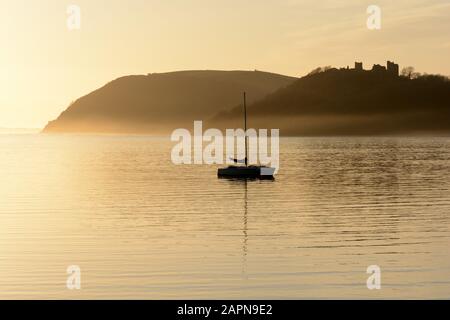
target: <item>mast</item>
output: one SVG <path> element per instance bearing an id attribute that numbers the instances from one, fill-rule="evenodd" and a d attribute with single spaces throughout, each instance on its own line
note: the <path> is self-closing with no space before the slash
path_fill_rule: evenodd
<path id="1" fill-rule="evenodd" d="M 244 127 L 245 133 L 244 131 L 245 137 L 245 165 L 248 166 L 248 146 L 247 129 L 247 116 L 246 99 L 246 92 L 244 92 Z"/>

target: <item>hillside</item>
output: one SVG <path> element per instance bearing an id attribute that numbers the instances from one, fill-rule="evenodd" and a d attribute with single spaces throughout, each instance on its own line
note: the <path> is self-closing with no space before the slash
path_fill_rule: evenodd
<path id="1" fill-rule="evenodd" d="M 440 76 L 424 76 L 414 79 L 377 72 L 340 69 L 330 69 L 330 70 L 303 77 L 248 107 L 249 127 L 264 128 L 280 128 L 282 135 L 350 135 L 407 134 L 450 134 L 450 79 Z M 237 106 L 230 110 L 214 116 L 212 125 L 223 127 L 234 126 L 242 121 L 242 106 Z"/>
<path id="2" fill-rule="evenodd" d="M 277 90 L 293 82 L 296 78 L 258 71 L 183 71 L 176 72 L 122 77 L 109 83 L 103 87 L 77 100 L 55 120 L 50 122 L 44 129 L 45 133 L 65 132 L 137 133 L 168 133 L 179 127 L 191 128 L 193 120 L 204 120 L 211 117 L 221 110 L 228 109 L 240 103 L 243 90 L 249 92 L 250 102 L 254 102 Z"/>

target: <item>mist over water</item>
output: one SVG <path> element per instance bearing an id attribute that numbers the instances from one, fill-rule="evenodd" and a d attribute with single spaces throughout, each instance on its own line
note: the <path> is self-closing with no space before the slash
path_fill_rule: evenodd
<path id="1" fill-rule="evenodd" d="M 217 179 L 217 166 L 174 166 L 169 156 L 173 144 L 169 139 L 140 136 L 0 135 L 0 298 L 195 298 L 450 298 L 450 138 L 282 138 L 280 142 L 280 170 L 274 181 L 246 181 Z M 82 290 L 70 291 L 66 287 L 68 265 L 80 265 Z M 382 290 L 367 290 L 368 265 L 379 265 L 382 272 Z"/>

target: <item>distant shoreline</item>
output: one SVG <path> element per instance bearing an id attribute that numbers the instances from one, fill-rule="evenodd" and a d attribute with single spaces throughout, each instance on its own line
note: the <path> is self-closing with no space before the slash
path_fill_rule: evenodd
<path id="1" fill-rule="evenodd" d="M 39 133 L 43 130 L 39 128 L 0 128 L 0 134 L 34 134 Z"/>
<path id="2" fill-rule="evenodd" d="M 365 134 L 343 135 L 296 135 L 282 134 L 280 131 L 280 139 L 299 138 L 311 139 L 318 138 L 356 138 L 354 139 L 363 138 L 450 138 L 450 132 L 420 132 L 404 134 L 400 133 L 396 134 L 392 133 L 390 134 L 386 133 L 382 134 L 371 134 L 363 135 Z M 47 136 L 68 136 L 91 137 L 117 137 L 158 138 L 167 138 L 169 141 L 172 135 L 168 134 L 135 133 L 124 133 L 80 132 L 71 132 L 49 133 L 38 131 L 36 134 Z M 205 140 L 204 144 L 209 144 Z"/>

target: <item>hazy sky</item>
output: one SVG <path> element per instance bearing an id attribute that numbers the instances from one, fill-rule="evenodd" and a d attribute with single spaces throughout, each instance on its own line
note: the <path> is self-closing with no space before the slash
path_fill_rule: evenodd
<path id="1" fill-rule="evenodd" d="M 303 75 L 315 67 L 327 65 L 340 66 L 352 65 L 355 60 L 364 60 L 365 67 L 391 59 L 403 65 L 414 65 L 418 71 L 450 75 L 450 0 L 319 0 L 80 0 L 0 0 L 0 35 L 2 44 L 0 50 L 0 127 L 41 127 L 59 115 L 70 102 L 116 78 L 125 75 L 191 69 L 251 70 L 255 69 L 297 76 Z M 367 30 L 367 7 L 372 4 L 380 6 L 382 13 L 382 30 Z M 69 31 L 67 27 L 67 8 L 71 3 L 81 7 L 81 30 Z"/>

